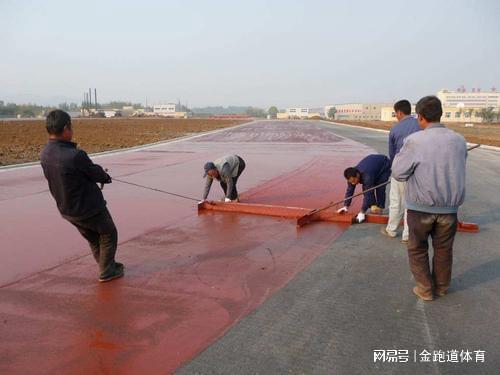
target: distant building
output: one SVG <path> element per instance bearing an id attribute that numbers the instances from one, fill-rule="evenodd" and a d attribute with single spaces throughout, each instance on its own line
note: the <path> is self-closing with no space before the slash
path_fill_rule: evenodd
<path id="1" fill-rule="evenodd" d="M 304 118 L 308 118 L 309 109 L 308 108 L 294 107 L 292 108 L 288 108 L 287 107 L 286 112 L 289 118 L 298 118 L 302 119 Z"/>
<path id="2" fill-rule="evenodd" d="M 339 120 L 360 121 L 381 120 L 381 109 L 391 105 L 387 103 L 346 103 L 344 104 L 339 104 L 329 105 L 325 106 L 324 112 L 328 115 L 329 111 L 334 106 L 336 110 L 335 119 Z"/>
<path id="3" fill-rule="evenodd" d="M 170 104 L 166 104 L 154 105 L 153 107 L 153 111 L 156 115 L 163 116 L 173 115 L 176 111 L 176 104 L 168 103 Z"/>
<path id="4" fill-rule="evenodd" d="M 496 108 L 500 107 L 500 94 L 494 87 L 490 91 L 484 92 L 479 89 L 474 89 L 470 92 L 466 92 L 464 87 L 456 91 L 442 90 L 437 93 L 437 97 L 441 100 L 443 107 L 464 108 L 468 108 L 481 109 L 491 107 Z"/>
<path id="5" fill-rule="evenodd" d="M 156 116 L 172 118 L 187 118 L 189 113 L 185 112 L 178 112 L 177 109 L 177 105 L 173 103 L 172 103 L 167 104 L 153 105 L 153 114 Z"/>
<path id="6" fill-rule="evenodd" d="M 322 113 L 315 108 L 297 107 L 286 108 L 285 112 L 281 112 L 277 114 L 277 119 L 305 119 L 323 117 L 323 113 Z"/>
<path id="7" fill-rule="evenodd" d="M 482 118 L 478 115 L 480 110 L 480 109 L 463 108 L 451 107 L 443 107 L 443 114 L 441 118 L 441 122 L 445 123 L 450 122 L 482 122 Z M 398 122 L 397 121 L 393 107 L 383 107 L 381 110 L 381 120 L 391 122 Z M 415 107 L 416 106 L 412 105 L 412 116 L 416 117 Z"/>

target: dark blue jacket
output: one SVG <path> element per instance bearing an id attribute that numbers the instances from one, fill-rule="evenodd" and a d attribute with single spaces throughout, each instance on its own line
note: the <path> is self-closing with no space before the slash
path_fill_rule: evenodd
<path id="1" fill-rule="evenodd" d="M 362 159 L 355 168 L 360 172 L 361 177 L 360 182 L 362 185 L 363 190 L 368 189 L 387 181 L 390 177 L 391 173 L 391 166 L 390 161 L 387 156 L 380 154 L 371 154 Z M 365 192 L 363 201 L 362 210 L 364 212 L 372 205 L 377 203 L 374 190 L 371 191 L 366 193 Z M 348 181 L 345 198 L 353 195 L 355 191 L 356 185 L 352 185 Z M 346 207 L 350 206 L 352 199 L 346 199 L 344 203 Z"/>
<path id="2" fill-rule="evenodd" d="M 93 163 L 85 152 L 77 148 L 75 143 L 56 140 L 49 140 L 41 154 L 41 165 L 45 176 L 48 181 L 50 191 L 56 202 L 61 215 L 66 218 L 85 219 L 97 214 L 105 208 L 106 204 L 101 191 L 96 183 L 111 183 L 111 178 L 100 166 Z"/>
<path id="3" fill-rule="evenodd" d="M 390 132 L 389 137 L 389 157 L 392 165 L 395 156 L 401 149 L 403 145 L 404 139 L 409 135 L 422 129 L 420 128 L 417 119 L 411 116 L 407 116 L 399 122 L 393 126 Z"/>

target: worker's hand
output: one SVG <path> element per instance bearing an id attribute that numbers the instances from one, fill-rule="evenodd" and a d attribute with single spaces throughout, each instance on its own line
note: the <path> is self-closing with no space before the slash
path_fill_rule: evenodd
<path id="1" fill-rule="evenodd" d="M 107 184 L 112 183 L 112 177 L 107 173 L 108 171 L 107 167 L 106 169 L 105 167 L 104 172 L 106 172 L 107 177 L 107 181 L 106 179 L 102 184 Z M 102 191 L 103 186 L 101 185 L 102 186 L 101 189 Z"/>
<path id="2" fill-rule="evenodd" d="M 365 213 L 361 212 L 356 216 L 356 222 L 361 223 L 365 221 L 366 217 Z"/>
<path id="3" fill-rule="evenodd" d="M 226 197 L 224 200 L 224 202 L 229 203 L 227 202 L 231 202 L 231 199 L 230 199 Z"/>
<path id="4" fill-rule="evenodd" d="M 382 208 L 381 208 L 376 205 L 372 205 L 370 208 L 371 212 L 374 214 L 380 214 L 382 212 Z"/>
<path id="5" fill-rule="evenodd" d="M 347 213 L 348 211 L 348 207 L 345 206 L 337 210 L 337 213 L 342 214 Z"/>

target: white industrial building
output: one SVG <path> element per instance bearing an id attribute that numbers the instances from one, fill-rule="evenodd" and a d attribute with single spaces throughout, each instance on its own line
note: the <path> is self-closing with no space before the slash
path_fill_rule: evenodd
<path id="1" fill-rule="evenodd" d="M 440 121 L 444 123 L 449 122 L 482 122 L 482 118 L 478 115 L 480 110 L 456 108 L 457 107 L 443 107 L 443 114 Z M 393 107 L 384 107 L 381 111 L 381 121 L 395 122 L 397 121 Z M 412 106 L 412 116 L 416 117 L 415 108 L 416 107 Z"/>
<path id="2" fill-rule="evenodd" d="M 294 107 L 292 108 L 288 108 L 287 107 L 286 112 L 289 118 L 308 118 L 309 109 L 308 108 Z"/>
<path id="3" fill-rule="evenodd" d="M 466 92 L 463 87 L 454 92 L 446 89 L 438 91 L 436 96 L 441 100 L 443 108 L 443 114 L 440 122 L 482 122 L 482 118 L 479 116 L 479 112 L 483 109 L 492 107 L 496 111 L 500 110 L 500 94 L 493 88 L 487 92 L 483 92 L 479 89 L 474 89 L 470 92 Z M 381 121 L 396 121 L 395 114 L 392 106 L 388 106 L 381 109 Z M 415 108 L 413 104 L 412 109 L 412 115 L 416 117 Z"/>
<path id="4" fill-rule="evenodd" d="M 173 115 L 176 111 L 176 104 L 170 103 L 168 104 L 162 104 L 154 105 L 153 107 L 153 111 L 156 115 L 163 116 Z"/>
<path id="5" fill-rule="evenodd" d="M 175 103 L 169 103 L 167 104 L 162 104 L 154 105 L 153 108 L 153 115 L 156 116 L 174 118 L 187 118 L 187 112 L 179 112 L 177 111 L 178 107 Z"/>
<path id="6" fill-rule="evenodd" d="M 366 121 L 381 120 L 381 109 L 391 105 L 387 103 L 346 103 L 344 104 L 326 105 L 324 111 L 327 116 L 331 108 L 335 107 L 336 110 L 335 119 L 339 120 L 360 121 Z"/>
<path id="7" fill-rule="evenodd" d="M 437 97 L 441 100 L 443 107 L 462 108 L 468 108 L 481 109 L 491 107 L 496 108 L 500 107 L 500 94 L 494 87 L 490 91 L 484 92 L 479 89 L 474 89 L 470 92 L 466 92 L 465 88 L 461 88 L 456 91 L 442 90 L 437 93 Z"/>
<path id="8" fill-rule="evenodd" d="M 478 113 L 483 109 L 491 107 L 496 111 L 500 111 L 500 94 L 494 87 L 489 91 L 481 91 L 481 89 L 473 89 L 469 93 L 462 87 L 456 91 L 452 91 L 445 89 L 439 91 L 436 95 L 441 101 L 443 106 L 443 111 L 442 122 L 481 122 L 482 120 Z M 345 104 L 326 105 L 324 111 L 327 116 L 331 108 L 335 107 L 336 111 L 335 120 L 361 121 L 371 121 L 375 120 L 388 121 L 396 121 L 395 114 L 393 108 L 393 103 L 345 103 Z M 416 117 L 415 106 L 412 106 L 412 115 Z"/>
<path id="9" fill-rule="evenodd" d="M 297 107 L 286 108 L 285 112 L 281 112 L 277 114 L 277 119 L 302 119 L 317 118 L 324 117 L 324 114 L 316 108 Z"/>

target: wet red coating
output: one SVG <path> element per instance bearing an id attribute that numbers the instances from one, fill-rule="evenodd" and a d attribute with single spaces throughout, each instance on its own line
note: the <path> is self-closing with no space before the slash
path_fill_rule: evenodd
<path id="1" fill-rule="evenodd" d="M 104 190 L 109 207 L 119 229 L 120 244 L 117 258 L 126 264 L 126 277 L 107 284 L 96 283 L 97 268 L 85 243 L 73 227 L 59 217 L 39 167 L 0 173 L 0 210 L 9 214 L 0 216 L 0 285 L 0 373 L 169 373 L 194 356 L 284 285 L 326 249 L 346 228 L 347 224 L 316 223 L 298 232 L 288 219 L 214 212 L 198 216 L 195 203 L 114 182 Z M 247 162 L 247 168 L 238 185 L 243 200 L 254 203 L 315 208 L 342 197 L 346 185 L 340 170 L 355 163 L 371 150 L 359 144 L 338 138 L 311 122 L 265 122 L 194 140 L 175 143 L 148 150 L 99 158 L 94 160 L 110 169 L 111 174 L 122 179 L 194 197 L 200 197 L 203 183 L 201 176 L 203 163 L 227 153 L 239 153 Z M 213 186 L 211 199 L 220 198 L 220 187 Z"/>

